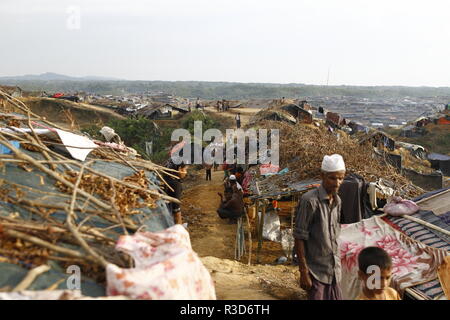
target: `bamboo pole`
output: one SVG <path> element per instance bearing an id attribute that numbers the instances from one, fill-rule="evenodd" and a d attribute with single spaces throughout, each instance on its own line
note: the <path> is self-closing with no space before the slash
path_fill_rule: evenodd
<path id="1" fill-rule="evenodd" d="M 450 231 L 444 229 L 430 223 L 420 219 L 407 215 L 406 215 L 401 216 L 401 217 L 415 222 L 440 232 L 448 236 L 450 236 Z"/>
<path id="2" fill-rule="evenodd" d="M 256 258 L 256 262 L 259 263 L 260 263 L 260 253 L 262 248 L 263 236 L 264 219 L 266 211 L 266 203 L 264 199 L 263 201 L 263 205 L 260 219 L 258 229 L 259 227 L 258 238 L 258 244 Z"/>
<path id="3" fill-rule="evenodd" d="M 73 224 L 72 219 L 75 215 L 74 210 L 74 205 L 76 200 L 76 196 L 78 191 L 78 187 L 82 177 L 84 169 L 84 165 L 80 170 L 78 175 L 77 180 L 74 186 L 71 203 L 70 204 L 69 211 L 66 218 L 66 223 L 70 231 L 81 246 L 88 254 L 92 256 L 93 260 L 94 260 L 101 265 L 106 268 L 106 267 L 109 262 L 107 261 L 100 255 L 92 249 L 82 237 L 78 231 Z M 87 162 L 86 166 L 90 164 Z"/>
<path id="4" fill-rule="evenodd" d="M 86 259 L 86 256 L 79 252 L 74 250 L 58 246 L 41 239 L 18 231 L 6 229 L 2 232 L 8 236 L 30 242 L 37 245 L 48 249 L 57 252 L 76 258 L 80 258 L 84 260 Z"/>
<path id="5" fill-rule="evenodd" d="M 431 196 L 427 198 L 422 199 L 416 202 L 416 204 L 421 204 L 419 203 L 425 202 L 434 198 L 442 195 L 446 193 L 450 192 L 450 189 L 446 189 L 448 190 L 445 190 L 441 192 Z"/>
<path id="6" fill-rule="evenodd" d="M 47 265 L 41 265 L 39 266 L 34 268 L 29 271 L 25 277 L 12 291 L 13 292 L 17 292 L 22 291 L 27 289 L 39 275 L 44 273 L 50 270 L 50 267 Z"/>
<path id="7" fill-rule="evenodd" d="M 251 263 L 252 247 L 251 227 L 250 221 L 249 219 L 248 214 L 246 214 L 246 218 L 248 230 L 249 246 L 249 251 L 248 255 L 249 255 L 248 260 L 248 264 L 250 267 Z"/>

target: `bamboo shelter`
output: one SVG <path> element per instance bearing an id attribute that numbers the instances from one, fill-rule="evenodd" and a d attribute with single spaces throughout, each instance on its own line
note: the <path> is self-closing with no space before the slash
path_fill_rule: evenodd
<path id="1" fill-rule="evenodd" d="M 65 279 L 69 276 L 65 271 L 70 265 L 77 265 L 82 269 L 83 281 L 90 284 L 85 286 L 87 295 L 104 295 L 104 268 L 109 262 L 125 268 L 131 264 L 129 257 L 115 252 L 115 244 L 119 236 L 141 230 L 158 231 L 170 227 L 174 223 L 166 204 L 177 200 L 166 195 L 162 188 L 165 182 L 163 176 L 172 175 L 171 170 L 141 159 L 133 150 L 124 145 L 92 140 L 68 129 L 53 123 L 34 113 L 23 103 L 0 90 L 0 94 L 5 101 L 0 116 L 0 145 L 2 149 L 0 156 L 0 268 L 4 277 L 0 279 L 2 291 L 33 289 L 66 289 Z M 77 160 L 74 156 L 84 150 L 87 155 L 84 160 Z M 18 283 L 29 270 L 33 270 L 27 279 Z M 79 141 L 88 141 L 89 147 L 83 147 Z M 70 143 L 63 137 L 71 137 Z M 40 274 L 39 281 L 34 279 Z"/>

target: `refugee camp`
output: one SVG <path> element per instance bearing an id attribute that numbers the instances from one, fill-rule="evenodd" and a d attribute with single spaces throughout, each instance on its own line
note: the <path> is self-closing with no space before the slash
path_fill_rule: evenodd
<path id="1" fill-rule="evenodd" d="M 430 39 L 415 29 L 416 25 L 396 11 L 405 10 L 414 16 L 427 18 L 417 23 L 437 32 L 437 11 L 446 12 L 448 5 L 436 4 L 440 10 L 404 1 L 398 7 L 383 0 L 368 9 L 351 0 L 342 7 L 327 1 L 242 1 L 221 6 L 203 0 L 183 1 L 81 1 L 65 2 L 22 0 L 0 3 L 0 24 L 11 27 L 0 57 L 5 62 L 0 74 L 0 300 L 185 300 L 177 315 L 213 317 L 219 309 L 198 301 L 243 301 L 235 312 L 268 314 L 271 300 L 309 303 L 313 300 L 368 300 L 441 301 L 450 300 L 450 82 L 440 71 L 447 62 L 448 42 L 436 45 L 436 54 L 425 48 Z M 395 53 L 403 48 L 391 30 L 417 36 L 417 52 Z M 64 39 L 65 44 L 37 41 L 43 37 Z M 374 30 L 375 20 L 386 27 Z M 349 21 L 362 24 L 359 31 Z M 411 60 L 419 67 L 410 71 Z M 341 36 L 347 31 L 353 40 Z"/>

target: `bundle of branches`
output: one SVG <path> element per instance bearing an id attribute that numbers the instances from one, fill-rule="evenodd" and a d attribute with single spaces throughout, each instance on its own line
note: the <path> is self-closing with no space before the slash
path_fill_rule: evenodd
<path id="1" fill-rule="evenodd" d="M 120 164 L 135 173 L 121 179 L 95 169 L 94 164 L 101 160 L 92 152 L 84 162 L 71 159 L 51 148 L 57 142 L 42 140 L 35 130 L 36 123 L 45 127 L 71 131 L 46 120 L 33 112 L 22 102 L 0 91 L 0 98 L 8 103 L 2 103 L 3 108 L 0 122 L 4 128 L 29 128 L 29 133 L 15 133 L 0 131 L 0 145 L 4 148 L 8 148 L 13 154 L 0 154 L 0 164 L 3 168 L 3 179 L 0 179 L 0 201 L 11 207 L 11 210 L 0 210 L 0 251 L 1 261 L 24 264 L 32 267 L 53 260 L 63 264 L 73 264 L 84 265 L 83 273 L 98 279 L 104 278 L 104 273 L 99 273 L 109 262 L 124 267 L 129 264 L 129 259 L 117 253 L 114 248 L 118 236 L 138 229 L 140 225 L 132 217 L 142 208 L 155 208 L 159 199 L 175 202 L 180 202 L 162 192 L 159 185 L 147 177 L 146 172 L 158 177 L 163 182 L 162 173 L 173 176 L 172 170 L 161 167 L 149 161 L 129 157 L 111 148 L 101 146 L 95 150 L 108 156 L 102 157 L 103 163 Z M 18 181 L 17 173 L 26 170 L 26 181 Z M 12 140 L 20 142 L 19 148 Z M 32 179 L 39 181 L 33 184 Z M 101 222 L 94 225 L 93 221 Z"/>
<path id="2" fill-rule="evenodd" d="M 95 194 L 105 200 L 113 200 L 112 204 L 117 208 L 121 215 L 134 214 L 141 212 L 133 208 L 141 208 L 145 206 L 152 208 L 156 208 L 156 200 L 159 198 L 155 195 L 146 193 L 141 189 L 147 189 L 149 183 L 147 178 L 146 178 L 144 170 L 140 170 L 133 175 L 125 178 L 123 180 L 131 184 L 135 184 L 139 189 L 132 187 L 126 186 L 116 182 L 113 182 L 109 179 L 93 174 L 83 174 L 79 186 L 79 188 L 91 194 Z M 79 174 L 74 171 L 66 171 L 66 175 L 65 178 L 70 182 L 75 183 Z M 58 180 L 56 184 L 61 191 L 69 193 L 71 189 Z M 111 195 L 116 195 L 112 197 Z"/>
<path id="3" fill-rule="evenodd" d="M 325 126 L 317 127 L 313 125 L 301 124 L 292 125 L 287 123 L 276 121 L 264 121 L 257 123 L 260 128 L 280 129 L 280 166 L 289 168 L 292 176 L 297 180 L 320 179 L 320 171 L 321 165 L 324 155 L 339 154 L 344 157 L 348 173 L 355 173 L 365 178 L 366 181 L 373 182 L 381 178 L 391 181 L 395 186 L 397 191 L 403 196 L 408 197 L 414 197 L 424 192 L 423 190 L 415 186 L 386 161 L 376 156 L 370 143 L 362 145 L 359 144 L 357 140 L 353 139 L 344 132 L 339 131 L 339 136 L 334 132 L 329 132 Z M 286 177 L 280 176 L 272 179 L 286 179 Z"/>

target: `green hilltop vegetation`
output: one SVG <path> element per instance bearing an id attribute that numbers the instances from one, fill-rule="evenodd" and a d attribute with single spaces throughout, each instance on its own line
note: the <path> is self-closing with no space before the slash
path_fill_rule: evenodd
<path id="1" fill-rule="evenodd" d="M 81 91 L 89 93 L 120 95 L 162 91 L 176 96 L 188 98 L 217 99 L 271 99 L 279 97 L 306 97 L 329 96 L 349 96 L 371 98 L 392 98 L 409 96 L 416 97 L 450 96 L 450 87 L 413 87 L 391 86 L 327 86 L 296 84 L 250 83 L 218 82 L 180 81 L 88 81 L 44 80 L 1 80 L 2 85 L 17 85 L 26 90 L 31 91 L 44 90 L 49 92 L 70 91 Z"/>
<path id="2" fill-rule="evenodd" d="M 87 132 L 92 138 L 101 139 L 101 135 L 99 131 L 103 125 L 113 128 L 118 135 L 122 138 L 126 145 L 133 148 L 146 159 L 152 160 L 154 163 L 163 164 L 168 157 L 168 148 L 171 144 L 171 136 L 174 129 L 183 128 L 187 130 L 194 136 L 194 121 L 201 121 L 203 132 L 211 128 L 218 128 L 224 135 L 226 129 L 232 127 L 234 121 L 230 119 L 221 117 L 212 113 L 204 112 L 196 110 L 183 116 L 183 117 L 177 120 L 164 121 L 163 124 L 159 121 L 152 120 L 142 117 L 122 119 L 114 119 L 102 124 L 93 124 L 82 127 L 81 131 Z M 153 142 L 153 155 L 147 155 L 145 144 L 151 141 Z"/>
<path id="3" fill-rule="evenodd" d="M 415 137 L 404 137 L 400 136 L 401 130 L 399 129 L 386 129 L 385 131 L 397 140 L 409 143 L 421 145 L 430 152 L 433 152 L 450 155 L 450 125 L 440 125 L 430 124 L 425 127 L 425 133 L 423 136 Z"/>

